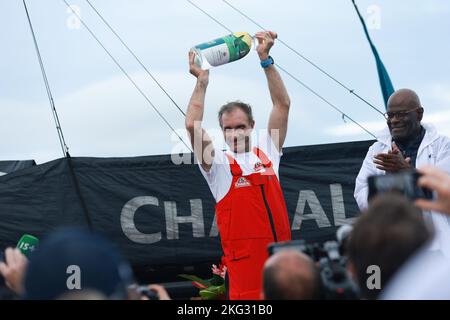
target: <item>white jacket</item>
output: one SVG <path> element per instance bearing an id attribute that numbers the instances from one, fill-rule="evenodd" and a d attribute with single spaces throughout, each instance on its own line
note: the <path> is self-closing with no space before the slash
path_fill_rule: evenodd
<path id="1" fill-rule="evenodd" d="M 416 162 L 416 167 L 419 168 L 425 165 L 433 165 L 445 171 L 450 174 L 450 138 L 439 134 L 433 125 L 422 123 L 422 126 L 426 129 L 425 135 L 419 147 Z M 375 155 L 379 153 L 387 153 L 391 148 L 392 139 L 387 126 L 382 132 L 375 143 L 369 149 L 356 179 L 355 186 L 354 196 L 361 211 L 366 209 L 368 205 L 368 187 L 367 178 L 372 175 L 378 175 L 385 174 L 385 171 L 377 169 L 373 161 Z M 425 219 L 430 223 L 432 222 L 438 239 L 433 248 L 435 250 L 437 245 L 443 253 L 450 258 L 450 221 L 449 217 L 436 213 L 424 212 Z M 443 247 L 445 243 L 445 250 Z"/>

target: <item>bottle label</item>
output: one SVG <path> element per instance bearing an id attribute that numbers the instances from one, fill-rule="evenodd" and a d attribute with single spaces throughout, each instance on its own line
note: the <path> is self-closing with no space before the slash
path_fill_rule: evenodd
<path id="1" fill-rule="evenodd" d="M 198 45 L 195 47 L 201 51 L 203 56 L 211 66 L 217 66 L 240 59 L 246 55 L 247 55 L 251 48 L 252 43 L 252 39 L 248 33 L 241 32 L 237 32 L 230 35 L 220 38 L 214 40 L 209 42 Z"/>

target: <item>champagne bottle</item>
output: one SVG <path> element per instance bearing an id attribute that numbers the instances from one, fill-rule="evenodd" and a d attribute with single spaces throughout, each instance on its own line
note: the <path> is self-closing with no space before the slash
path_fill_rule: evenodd
<path id="1" fill-rule="evenodd" d="M 229 35 L 204 43 L 197 45 L 191 49 L 195 54 L 195 63 L 200 67 L 205 70 L 231 62 L 239 60 L 247 55 L 255 44 L 255 39 L 246 32 L 236 32 Z"/>

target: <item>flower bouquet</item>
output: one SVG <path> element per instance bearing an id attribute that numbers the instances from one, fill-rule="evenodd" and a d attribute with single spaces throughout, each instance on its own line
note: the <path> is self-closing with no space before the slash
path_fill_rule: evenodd
<path id="1" fill-rule="evenodd" d="M 199 295 L 202 300 L 225 300 L 226 298 L 225 278 L 226 272 L 226 266 L 221 265 L 220 264 L 218 268 L 214 263 L 212 266 L 212 278 L 205 280 L 193 275 L 188 275 L 184 274 L 178 275 L 183 278 L 191 281 L 194 286 L 200 289 Z"/>

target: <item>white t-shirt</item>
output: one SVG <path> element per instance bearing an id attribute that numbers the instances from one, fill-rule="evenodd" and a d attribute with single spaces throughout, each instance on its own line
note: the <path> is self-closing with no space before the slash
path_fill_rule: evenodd
<path id="1" fill-rule="evenodd" d="M 222 150 L 215 147 L 215 154 L 212 165 L 208 173 L 199 164 L 200 170 L 208 184 L 211 191 L 216 201 L 216 203 L 223 199 L 228 192 L 232 182 L 232 173 L 231 173 L 229 160 L 225 154 L 226 152 L 234 158 L 240 166 L 244 176 L 246 176 L 258 172 L 263 172 L 266 170 L 259 165 L 261 161 L 252 150 L 254 146 L 258 147 L 263 152 L 264 152 L 271 162 L 274 171 L 278 178 L 278 173 L 280 161 L 282 154 L 275 146 L 269 134 L 267 133 L 258 135 L 259 140 L 253 145 L 250 152 L 242 153 L 236 153 L 226 150 Z"/>

